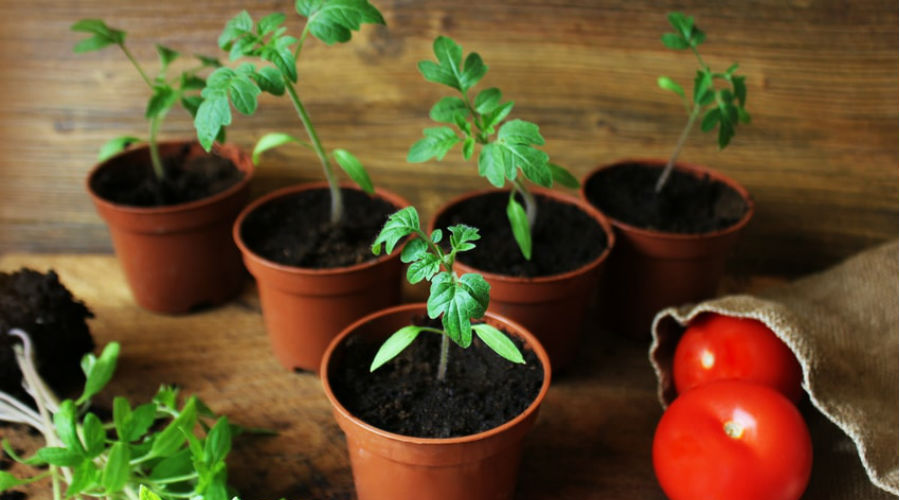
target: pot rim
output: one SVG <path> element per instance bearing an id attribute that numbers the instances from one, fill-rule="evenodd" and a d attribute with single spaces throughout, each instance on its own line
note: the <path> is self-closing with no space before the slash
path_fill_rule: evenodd
<path id="1" fill-rule="evenodd" d="M 349 266 L 326 268 L 312 268 L 288 265 L 275 262 L 261 256 L 249 248 L 242 239 L 241 230 L 244 221 L 252 211 L 261 206 L 278 198 L 297 193 L 317 189 L 328 189 L 329 185 L 326 181 L 315 181 L 282 187 L 263 196 L 253 201 L 243 208 L 237 217 L 232 227 L 232 238 L 245 258 L 250 259 L 260 266 L 283 273 L 295 275 L 320 276 L 335 275 L 354 272 L 373 267 L 385 261 L 395 258 L 399 258 L 403 245 L 398 245 L 392 253 L 380 255 L 373 259 Z M 395 205 L 397 210 L 411 205 L 406 199 L 390 191 L 376 187 L 375 195 Z M 339 187 L 363 191 L 350 182 L 340 182 Z"/>
<path id="2" fill-rule="evenodd" d="M 703 233 L 678 233 L 642 228 L 622 221 L 604 213 L 609 220 L 618 228 L 624 231 L 650 238 L 665 240 L 681 241 L 705 238 L 714 238 L 738 232 L 748 224 L 755 211 L 755 203 L 749 192 L 744 186 L 725 174 L 711 168 L 696 164 L 684 162 L 675 162 L 674 168 L 680 171 L 693 174 L 704 174 L 727 185 L 736 191 L 746 203 L 747 209 L 742 217 L 732 225 L 722 229 Z M 627 158 L 596 167 L 585 175 L 579 189 L 582 199 L 591 204 L 586 196 L 585 187 L 589 180 L 600 171 L 626 164 L 639 164 L 664 167 L 667 161 L 657 158 Z"/>
<path id="3" fill-rule="evenodd" d="M 523 284 L 544 284 L 562 282 L 570 279 L 575 276 L 586 274 L 598 268 L 607 258 L 615 245 L 615 233 L 608 217 L 587 201 L 567 194 L 540 187 L 536 187 L 531 190 L 533 194 L 550 198 L 558 202 L 571 204 L 583 211 L 600 225 L 606 236 L 606 248 L 594 259 L 574 269 L 556 274 L 532 277 L 524 277 L 501 274 L 483 270 L 457 261 L 454 265 L 461 269 L 482 274 L 488 281 Z M 433 231 L 437 218 L 451 207 L 469 199 L 493 193 L 509 193 L 507 189 L 489 188 L 466 192 L 451 199 L 439 207 L 429 221 L 429 232 Z"/>
<path id="4" fill-rule="evenodd" d="M 496 427 L 478 433 L 448 438 L 428 438 L 408 436 L 387 431 L 374 426 L 355 416 L 340 403 L 333 393 L 328 376 L 328 369 L 332 356 L 341 342 L 354 333 L 362 325 L 379 317 L 416 311 L 424 312 L 427 308 L 425 303 L 411 303 L 394 306 L 371 313 L 355 321 L 340 332 L 331 342 L 323 355 L 319 375 L 326 395 L 333 409 L 357 426 L 383 438 L 407 444 L 431 446 L 461 444 L 480 441 L 498 435 L 522 422 L 536 412 L 545 398 L 550 386 L 551 376 L 551 367 L 549 357 L 537 338 L 522 325 L 504 316 L 488 311 L 485 316 L 512 330 L 534 351 L 543 368 L 544 376 L 540 390 L 528 407 L 512 419 Z"/>
<path id="5" fill-rule="evenodd" d="M 230 143 L 223 144 L 215 143 L 210 153 L 224 157 L 220 152 L 224 150 L 233 150 L 236 154 L 235 158 L 228 158 L 244 175 L 242 179 L 227 189 L 207 197 L 179 204 L 150 207 L 141 207 L 117 203 L 109 200 L 101 196 L 93 190 L 91 181 L 102 169 L 126 155 L 133 154 L 146 150 L 145 154 L 149 155 L 149 143 L 140 144 L 130 147 L 95 165 L 88 174 L 85 181 L 86 190 L 93 199 L 95 203 L 111 210 L 138 215 L 161 215 L 193 210 L 214 204 L 233 195 L 244 188 L 251 180 L 255 172 L 255 167 L 250 158 L 243 150 L 234 144 Z M 159 148 L 175 145 L 194 144 L 199 145 L 198 141 L 190 139 L 158 141 Z"/>

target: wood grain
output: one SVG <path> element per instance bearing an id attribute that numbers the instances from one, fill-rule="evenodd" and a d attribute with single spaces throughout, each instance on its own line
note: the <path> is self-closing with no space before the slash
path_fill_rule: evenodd
<path id="1" fill-rule="evenodd" d="M 443 163 L 406 164 L 406 152 L 428 124 L 427 111 L 444 90 L 420 79 L 415 62 L 429 56 L 434 35 L 451 34 L 467 49 L 480 52 L 490 68 L 483 85 L 499 87 L 518 104 L 514 115 L 540 123 L 551 156 L 581 176 L 599 164 L 626 157 L 667 156 L 685 120 L 679 102 L 654 86 L 661 73 L 686 83 L 692 78 L 694 60 L 687 54 L 665 50 L 658 38 L 667 28 L 664 12 L 676 8 L 695 15 L 708 35 L 703 57 L 716 68 L 738 61 L 747 77 L 753 125 L 742 128 L 728 150 L 717 153 L 712 137 L 694 133 L 681 158 L 719 168 L 746 185 L 757 200 L 758 211 L 734 257 L 733 273 L 794 275 L 820 269 L 860 249 L 898 235 L 898 3 L 868 0 L 850 2 L 799 0 L 650 2 L 645 0 L 461 1 L 439 0 L 376 1 L 389 27 L 367 27 L 351 44 L 331 47 L 309 42 L 302 59 L 300 91 L 327 147 L 351 149 L 369 168 L 376 183 L 404 195 L 427 214 L 452 195 L 487 185 L 454 151 Z M 110 241 L 82 186 L 99 146 L 111 136 L 146 133 L 142 113 L 149 92 L 116 48 L 79 56 L 70 51 L 79 36 L 67 28 L 79 18 L 101 18 L 129 32 L 128 43 L 142 64 L 156 68 L 155 41 L 185 52 L 216 53 L 215 40 L 226 20 L 246 6 L 256 17 L 274 10 L 290 11 L 292 2 L 219 0 L 131 2 L 40 0 L 4 0 L 0 36 L 0 251 L 110 251 Z M 253 189 L 259 194 L 289 183 L 320 178 L 315 156 L 305 150 L 286 148 L 266 155 Z M 237 116 L 229 138 L 247 149 L 264 132 L 279 130 L 303 134 L 287 100 L 265 98 L 254 117 Z M 188 115 L 179 111 L 169 116 L 163 136 L 175 138 L 194 134 Z M 296 30 L 301 22 L 293 13 L 288 24 Z"/>
<path id="2" fill-rule="evenodd" d="M 343 435 L 334 420 L 318 379 L 312 374 L 293 374 L 282 369 L 269 351 L 255 288 L 249 286 L 240 298 L 216 310 L 184 316 L 161 316 L 135 307 L 115 258 L 102 255 L 42 255 L 10 254 L 0 258 L 0 271 L 10 271 L 26 266 L 41 270 L 56 269 L 62 282 L 97 315 L 89 324 L 98 346 L 117 339 L 123 347 L 116 377 L 96 401 L 109 405 L 113 395 L 125 395 L 134 402 L 148 400 L 162 383 L 179 385 L 185 394 L 196 394 L 218 412 L 243 425 L 278 430 L 276 437 L 239 436 L 228 462 L 231 483 L 241 492 L 243 499 L 342 500 L 356 498 Z M 648 344 L 627 340 L 596 329 L 597 319 L 591 316 L 585 329 L 579 356 L 568 373 L 555 374 L 535 427 L 527 438 L 515 499 L 522 500 L 665 500 L 653 474 L 651 455 L 653 431 L 663 411 L 656 399 L 656 381 L 647 357 Z M 803 500 L 895 499 L 872 486 L 861 492 L 848 487 L 866 479 L 851 441 L 807 403 L 801 407 L 814 439 L 813 477 Z M 21 427 L 0 427 L 0 435 L 25 452 L 33 451 L 40 442 Z M 29 500 L 50 500 L 50 485 L 43 481 L 25 489 Z M 731 291 L 757 289 L 783 280 L 755 279 L 744 282 L 730 282 Z M 17 464 L 11 471 L 21 476 L 30 472 Z"/>

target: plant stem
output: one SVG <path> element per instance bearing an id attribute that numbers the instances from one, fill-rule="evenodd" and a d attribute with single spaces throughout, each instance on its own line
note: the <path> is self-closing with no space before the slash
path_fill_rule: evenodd
<path id="1" fill-rule="evenodd" d="M 655 193 L 659 194 L 665 185 L 670 175 L 676 161 L 693 126 L 693 125 L 700 113 L 700 106 L 695 104 L 688 121 L 677 143 L 674 151 L 658 179 L 655 188 Z"/>
<path id="2" fill-rule="evenodd" d="M 439 364 L 438 367 L 437 380 L 441 382 L 445 381 L 447 368 L 449 351 L 449 337 L 446 333 L 442 333 Z"/>
<path id="3" fill-rule="evenodd" d="M 165 174 L 159 152 L 157 137 L 161 121 L 161 115 L 157 115 L 152 118 L 150 122 L 149 141 L 149 145 L 151 160 L 153 171 L 158 181 L 162 181 L 165 177 Z"/>
<path id="4" fill-rule="evenodd" d="M 137 61 L 131 53 L 123 43 L 119 45 L 126 56 L 131 62 L 137 70 L 142 78 L 148 86 L 152 89 L 154 84 L 140 66 Z"/>
<path id="5" fill-rule="evenodd" d="M 533 194 L 529 191 L 519 178 L 516 178 L 513 182 L 514 189 L 519 193 L 520 193 L 525 203 L 526 216 L 529 224 L 529 229 L 533 229 L 537 214 L 537 205 Z"/>
<path id="6" fill-rule="evenodd" d="M 322 165 L 329 187 L 331 195 L 331 223 L 336 224 L 340 221 L 343 215 L 343 207 L 341 191 L 336 179 L 334 172 L 327 155 L 315 130 L 309 116 L 298 95 L 292 83 L 286 80 L 286 88 L 299 117 L 305 128 L 314 149 Z"/>
<path id="7" fill-rule="evenodd" d="M 295 62 L 298 60 L 307 37 L 309 32 L 309 26 L 308 21 L 303 30 L 294 53 Z"/>

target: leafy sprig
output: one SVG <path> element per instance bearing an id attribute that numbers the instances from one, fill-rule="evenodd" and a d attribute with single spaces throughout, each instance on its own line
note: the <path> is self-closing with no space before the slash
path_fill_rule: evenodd
<path id="1" fill-rule="evenodd" d="M 87 33 L 91 36 L 80 41 L 74 46 L 74 52 L 81 53 L 99 50 L 111 45 L 118 45 L 152 92 L 145 110 L 145 118 L 149 120 L 148 140 L 154 174 L 161 181 L 165 175 L 158 149 L 157 136 L 163 121 L 168 112 L 178 103 L 194 117 L 197 113 L 202 99 L 200 93 L 206 84 L 205 78 L 199 74 L 202 71 L 222 66 L 217 59 L 196 54 L 197 64 L 170 78 L 167 73 L 173 62 L 181 56 L 179 52 L 157 43 L 156 50 L 159 57 L 160 67 L 155 77 L 151 78 L 139 64 L 125 44 L 126 35 L 124 31 L 109 27 L 104 21 L 97 19 L 83 19 L 72 25 L 70 30 Z M 111 139 L 101 147 L 98 157 L 98 161 L 103 161 L 125 149 L 132 144 L 144 141 L 136 136 L 127 135 Z M 224 141 L 224 132 L 217 137 L 219 141 Z"/>
<path id="2" fill-rule="evenodd" d="M 737 75 L 738 64 L 734 63 L 723 72 L 715 72 L 704 62 L 696 48 L 706 40 L 706 34 L 696 26 L 693 18 L 678 12 L 670 12 L 667 19 L 676 32 L 662 34 L 662 43 L 668 48 L 675 50 L 692 50 L 700 65 L 695 77 L 693 91 L 689 99 L 682 86 L 667 76 L 660 76 L 657 83 L 660 88 L 673 92 L 681 98 L 688 114 L 688 122 L 681 135 L 674 151 L 656 184 L 656 193 L 663 189 L 684 143 L 696 120 L 701 116 L 701 131 L 708 132 L 718 127 L 717 143 L 720 150 L 725 148 L 733 137 L 739 123 L 750 123 L 751 117 L 745 109 L 747 90 L 744 76 Z M 718 80 L 727 85 L 718 89 L 715 85 Z"/>
<path id="3" fill-rule="evenodd" d="M 348 151 L 339 148 L 327 153 L 295 88 L 298 78 L 297 62 L 306 39 L 311 34 L 328 45 L 350 41 L 353 31 L 359 31 L 362 24 L 385 24 L 382 15 L 368 0 L 297 0 L 295 6 L 297 13 L 306 18 L 306 24 L 299 38 L 287 34 L 287 28 L 283 26 L 286 16 L 282 13 L 269 14 L 255 23 L 248 12 L 243 11 L 228 21 L 218 40 L 220 48 L 228 52 L 231 62 L 248 56 L 272 64 L 260 67 L 250 63 L 243 63 L 235 69 L 221 67 L 211 75 L 202 94 L 203 101 L 194 121 L 199 141 L 203 147 L 209 150 L 219 134 L 232 122 L 231 106 L 244 115 L 253 114 L 257 109 L 259 93 L 265 92 L 278 96 L 287 93 L 307 133 L 308 142 L 291 135 L 279 132 L 267 134 L 260 138 L 253 151 L 253 162 L 258 163 L 261 154 L 270 149 L 289 143 L 296 143 L 315 151 L 320 161 L 331 192 L 331 221 L 336 224 L 343 216 L 341 193 L 332 164 L 332 158 L 359 187 L 370 194 L 374 192 L 371 179 L 360 161 Z"/>
<path id="4" fill-rule="evenodd" d="M 449 251 L 445 251 L 439 244 L 443 238 L 443 231 L 436 229 L 428 236 L 421 228 L 418 213 L 414 207 L 407 207 L 391 215 L 371 247 L 374 254 L 380 254 L 383 246 L 386 253 L 391 253 L 400 241 L 411 237 L 401 252 L 401 261 L 408 264 L 407 279 L 412 285 L 424 280 L 432 282 L 427 303 L 427 314 L 432 319 L 441 318 L 442 329 L 416 325 L 405 326 L 393 334 L 382 344 L 371 364 L 370 371 L 375 370 L 398 355 L 424 331 L 443 335 L 437 377 L 439 381 L 445 379 L 450 340 L 465 349 L 471 345 L 474 332 L 485 344 L 499 355 L 515 363 L 524 363 L 524 359 L 515 344 L 503 333 L 487 323 L 471 323 L 483 317 L 489 304 L 490 286 L 480 274 L 470 273 L 457 276 L 452 267 L 458 253 L 472 250 L 480 236 L 477 228 L 461 224 L 449 227 Z"/>
<path id="5" fill-rule="evenodd" d="M 463 61 L 463 48 L 450 38 L 440 35 L 434 40 L 433 49 L 436 61 L 420 61 L 417 67 L 426 80 L 453 88 L 462 95 L 441 98 L 430 110 L 430 118 L 436 122 L 451 125 L 423 129 L 424 138 L 416 142 L 409 151 L 407 160 L 414 163 L 427 161 L 433 158 L 441 161 L 449 151 L 461 142 L 463 158 L 469 161 L 475 154 L 476 148 L 480 148 L 477 161 L 479 174 L 484 177 L 495 187 L 502 188 L 508 180 L 512 185 L 507 211 L 514 237 L 524 257 L 530 261 L 532 252 L 531 231 L 537 212 L 536 202 L 523 181 L 523 177 L 543 187 L 551 187 L 555 181 L 567 187 L 578 188 L 579 182 L 565 168 L 550 162 L 548 154 L 537 147 L 545 145 L 545 141 L 536 124 L 518 119 L 504 122 L 514 107 L 514 101 L 504 101 L 498 88 L 487 88 L 476 94 L 473 102 L 468 93 L 487 73 L 488 68 L 478 53 L 469 53 Z M 516 192 L 523 198 L 524 206 L 515 197 Z"/>
<path id="6" fill-rule="evenodd" d="M 0 391 L 0 420 L 29 424 L 43 435 L 46 445 L 26 459 L 17 455 L 7 440 L 2 441 L 3 450 L 16 461 L 33 466 L 49 466 L 46 471 L 22 480 L 5 471 L 0 471 L 0 492 L 46 478 L 51 479 L 54 499 L 93 497 L 108 499 L 145 499 L 172 500 L 186 498 L 209 500 L 227 500 L 231 498 L 227 485 L 226 458 L 231 449 L 232 436 L 242 431 L 241 427 L 230 424 L 227 418 L 216 416 L 198 397 L 190 396 L 179 406 L 177 389 L 163 385 L 150 402 L 134 407 L 123 397 L 113 398 L 113 422 L 104 423 L 95 413 L 87 411 L 92 397 L 103 389 L 115 371 L 120 348 L 117 343 L 107 344 L 99 358 L 89 353 L 82 359 L 86 380 L 82 394 L 75 400 L 67 399 L 59 402 L 36 372 L 30 338 L 23 331 L 13 330 L 9 333 L 20 338 L 23 344 L 14 346 L 16 358 L 23 375 L 23 384 L 34 399 L 37 411 Z"/>

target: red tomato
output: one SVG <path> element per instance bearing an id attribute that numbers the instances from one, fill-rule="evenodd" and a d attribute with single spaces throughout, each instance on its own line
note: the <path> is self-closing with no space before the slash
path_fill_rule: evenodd
<path id="1" fill-rule="evenodd" d="M 674 383 L 679 395 L 693 388 L 716 380 L 737 379 L 760 383 L 776 389 L 796 403 L 800 401 L 802 394 L 802 370 L 793 353 L 774 333 L 761 322 L 753 319 L 738 318 L 711 313 L 699 317 L 690 324 L 676 348 L 673 364 Z"/>
<path id="2" fill-rule="evenodd" d="M 720 381 L 704 385 L 679 396 L 664 414 L 657 427 L 653 445 L 653 464 L 659 483 L 670 500 L 797 500 L 805 490 L 811 472 L 812 450 L 810 435 L 802 417 L 794 405 L 780 393 L 762 385 L 740 381 Z"/>

